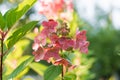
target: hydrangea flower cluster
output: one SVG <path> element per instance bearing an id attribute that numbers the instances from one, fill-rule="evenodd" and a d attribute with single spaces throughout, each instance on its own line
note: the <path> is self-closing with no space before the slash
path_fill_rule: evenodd
<path id="1" fill-rule="evenodd" d="M 72 14 L 73 10 L 73 5 L 72 0 L 39 0 L 40 4 L 39 7 L 40 5 L 39 13 L 44 15 L 48 17 L 46 18 L 50 18 L 59 19 L 57 18 L 61 19 L 68 20 L 68 21 L 72 19 L 71 15 L 72 16 L 71 12 Z"/>
<path id="2" fill-rule="evenodd" d="M 77 31 L 77 32 L 74 38 L 70 37 L 68 37 L 70 30 L 67 25 L 66 23 L 61 23 L 63 24 L 59 27 L 57 27 L 58 25 L 59 24 L 55 21 L 51 19 L 48 21 L 43 21 L 42 24 L 43 28 L 41 32 L 36 36 L 34 40 L 33 47 L 32 47 L 34 51 L 33 50 L 33 54 L 35 57 L 35 61 L 45 60 L 50 63 L 51 62 L 55 65 L 63 65 L 67 67 L 71 65 L 66 59 L 62 57 L 60 53 L 61 51 L 65 51 L 76 50 L 76 49 L 80 51 L 82 53 L 88 53 L 88 50 L 89 42 L 85 40 L 87 39 L 86 36 L 86 32 L 85 30 L 81 31 Z"/>

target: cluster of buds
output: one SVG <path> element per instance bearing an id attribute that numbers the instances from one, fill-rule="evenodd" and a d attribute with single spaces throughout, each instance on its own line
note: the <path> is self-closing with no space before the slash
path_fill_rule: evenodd
<path id="1" fill-rule="evenodd" d="M 62 51 L 68 51 L 72 50 L 72 51 L 77 49 L 78 50 L 82 53 L 88 53 L 88 49 L 89 43 L 90 42 L 86 41 L 86 32 L 85 30 L 81 31 L 77 31 L 75 37 L 70 37 L 68 36 L 70 31 L 70 30 L 67 25 L 66 23 L 62 23 L 60 27 L 56 27 L 58 26 L 58 23 L 55 21 L 51 19 L 48 21 L 43 21 L 42 24 L 43 28 L 40 33 L 36 36 L 34 40 L 33 47 L 32 47 L 34 51 L 33 50 L 33 54 L 35 57 L 35 61 L 45 60 L 50 63 L 51 62 L 55 65 L 63 65 L 67 67 L 69 67 L 71 65 L 67 59 L 63 58 L 61 54 L 59 53 Z"/>

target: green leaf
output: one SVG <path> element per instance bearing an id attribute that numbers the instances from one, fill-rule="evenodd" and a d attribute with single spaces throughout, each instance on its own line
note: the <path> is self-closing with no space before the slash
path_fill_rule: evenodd
<path id="1" fill-rule="evenodd" d="M 30 9 L 37 0 L 23 0 L 23 2 L 19 4 L 17 8 L 13 9 L 10 9 L 9 12 L 8 10 L 4 16 L 4 18 L 5 18 L 8 29 L 10 29 L 16 22 L 18 20 Z"/>
<path id="2" fill-rule="evenodd" d="M 10 48 L 7 52 L 6 50 L 4 57 L 3 55 L 3 62 L 4 62 L 8 55 L 8 53 L 12 52 L 14 49 L 14 47 Z"/>
<path id="3" fill-rule="evenodd" d="M 76 80 L 76 75 L 74 74 L 68 74 L 64 76 L 64 80 Z"/>
<path id="4" fill-rule="evenodd" d="M 38 21 L 33 21 L 31 22 L 30 22 L 26 24 L 22 27 L 13 32 L 13 34 L 7 39 L 6 44 L 9 50 L 9 48 L 10 48 L 19 40 L 31 29 L 35 26 L 33 25 L 36 25 Z"/>
<path id="5" fill-rule="evenodd" d="M 0 13 L 0 29 L 2 29 L 3 30 L 5 26 L 5 21 L 3 17 L 1 11 Z"/>
<path id="6" fill-rule="evenodd" d="M 55 66 L 53 65 L 49 67 L 48 68 L 45 72 L 44 75 L 44 80 L 53 80 L 58 76 L 59 76 L 60 73 L 62 73 L 62 66 Z"/>
<path id="7" fill-rule="evenodd" d="M 20 64 L 13 72 L 9 75 L 7 80 L 12 79 L 18 75 L 19 75 L 19 73 L 25 69 L 29 64 L 30 63 L 33 61 L 33 57 L 31 57 L 29 58 Z"/>
<path id="8" fill-rule="evenodd" d="M 47 67 L 44 65 L 40 63 L 36 63 L 34 62 L 29 65 L 31 69 L 32 69 L 40 75 L 43 76 L 43 74 L 45 71 Z"/>
<path id="9" fill-rule="evenodd" d="M 70 34 L 68 35 L 73 36 L 77 33 L 76 32 L 78 25 L 78 17 L 76 13 L 74 11 L 73 14 L 73 19 L 70 23 Z"/>
<path id="10" fill-rule="evenodd" d="M 71 64 L 74 58 L 75 58 L 75 54 L 74 54 L 71 52 L 65 52 L 67 51 L 63 52 L 63 57 L 69 61 Z"/>

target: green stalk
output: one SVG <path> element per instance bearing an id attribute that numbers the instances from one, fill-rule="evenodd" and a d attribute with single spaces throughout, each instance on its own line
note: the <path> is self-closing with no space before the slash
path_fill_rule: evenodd
<path id="1" fill-rule="evenodd" d="M 64 71 L 63 66 L 62 64 L 62 71 L 61 78 L 62 76 L 61 80 L 64 80 L 64 73 L 63 69 Z"/>
<path id="2" fill-rule="evenodd" d="M 4 36 L 5 35 L 1 34 L 1 48 L 0 61 L 0 80 L 2 80 L 2 71 L 3 73 L 2 69 L 2 65 L 3 53 L 3 46 Z"/>

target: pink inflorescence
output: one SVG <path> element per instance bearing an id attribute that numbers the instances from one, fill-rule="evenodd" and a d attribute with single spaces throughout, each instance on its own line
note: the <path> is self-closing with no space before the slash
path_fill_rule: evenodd
<path id="1" fill-rule="evenodd" d="M 46 18 L 51 18 L 58 19 L 59 18 L 63 19 L 67 20 L 65 19 L 69 20 L 72 12 L 73 12 L 73 5 L 72 0 L 39 0 L 40 4 L 39 7 L 40 5 L 39 13 L 44 15 L 48 17 Z"/>
<path id="2" fill-rule="evenodd" d="M 59 24 L 55 21 L 51 19 L 48 21 L 43 21 L 42 24 L 43 28 L 41 32 L 35 37 L 33 46 L 32 47 L 34 51 L 33 50 L 33 54 L 35 57 L 35 61 L 45 60 L 49 62 L 51 62 L 55 65 L 61 64 L 67 66 L 68 66 L 69 62 L 60 55 L 60 51 L 65 50 L 63 51 L 76 50 L 76 49 L 83 53 L 88 53 L 88 50 L 89 42 L 85 40 L 87 40 L 86 36 L 86 32 L 85 30 L 81 31 L 77 31 L 76 36 L 73 38 L 66 36 L 68 35 L 70 31 L 67 27 L 66 23 L 61 24 L 64 25 L 58 28 L 57 25 Z M 51 60 L 52 58 L 52 62 Z"/>

